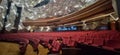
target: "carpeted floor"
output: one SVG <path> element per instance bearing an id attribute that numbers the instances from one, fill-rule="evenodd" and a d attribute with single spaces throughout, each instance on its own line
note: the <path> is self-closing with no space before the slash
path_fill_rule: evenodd
<path id="1" fill-rule="evenodd" d="M 15 43 L 4 42 L 0 42 L 0 55 L 19 55 L 20 50 L 19 49 L 19 45 Z M 27 48 L 25 55 L 37 55 L 36 52 L 34 52 L 32 46 L 30 45 L 28 45 Z M 39 45 L 38 49 L 39 47 L 39 54 L 38 55 L 47 55 L 48 51 L 48 49 L 43 47 L 44 46 Z"/>

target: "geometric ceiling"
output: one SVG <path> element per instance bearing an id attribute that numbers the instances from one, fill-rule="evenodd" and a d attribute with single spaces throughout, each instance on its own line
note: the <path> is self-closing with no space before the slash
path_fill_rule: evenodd
<path id="1" fill-rule="evenodd" d="M 16 11 L 17 11 L 16 6 L 21 7 L 22 7 L 21 19 L 20 22 L 21 22 L 20 25 L 22 25 L 22 21 L 23 21 L 27 18 L 33 20 L 39 19 L 40 18 L 44 18 L 57 17 L 61 17 L 72 13 L 80 10 L 96 2 L 97 1 L 99 0 L 12 0 L 12 2 L 10 10 L 10 14 L 7 16 L 9 17 L 7 23 L 6 28 L 10 29 L 10 27 L 13 27 L 16 14 L 17 15 L 18 15 Z M 4 17 L 5 19 L 6 10 L 8 9 L 7 6 L 7 0 L 2 0 L 0 4 L 0 30 L 1 28 L 3 23 Z"/>
<path id="2" fill-rule="evenodd" d="M 30 18 L 28 19 L 34 20 L 40 18 L 56 17 L 60 17 L 74 12 L 84 8 L 85 7 L 91 4 L 92 4 L 98 0 L 13 0 L 12 6 L 11 9 L 11 14 L 10 12 L 11 16 L 10 18 L 14 18 L 15 15 L 17 15 L 15 11 L 16 11 L 16 9 L 15 5 L 19 6 L 23 8 L 22 10 L 22 14 L 21 18 L 24 20 L 26 18 Z M 2 6 L 4 10 L 2 10 L 2 16 L 4 16 L 4 13 L 7 8 L 6 7 L 7 5 L 6 4 L 7 0 L 3 0 L 1 3 L 1 7 Z M 35 5 L 41 3 L 42 2 L 45 1 L 45 3 L 43 3 L 43 5 L 36 7 L 34 7 Z M 46 3 L 47 2 L 49 3 Z"/>

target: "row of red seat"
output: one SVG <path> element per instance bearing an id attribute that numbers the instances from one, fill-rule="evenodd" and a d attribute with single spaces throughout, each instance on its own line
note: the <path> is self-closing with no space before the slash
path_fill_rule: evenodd
<path id="1" fill-rule="evenodd" d="M 33 47 L 35 52 L 36 50 L 38 54 L 39 51 L 38 50 L 38 44 L 40 44 L 53 50 L 50 51 L 58 52 L 60 50 L 61 46 L 61 44 L 63 44 L 67 46 L 73 47 L 77 44 L 75 43 L 82 43 L 84 44 L 93 46 L 98 47 L 103 47 L 103 48 L 115 51 L 120 49 L 120 32 L 114 31 L 84 31 L 84 32 L 82 31 L 80 32 L 48 32 L 32 33 L 18 33 L 6 34 L 2 34 L 1 33 L 0 38 L 2 37 L 3 39 L 3 37 L 9 39 L 8 37 L 14 37 L 18 39 L 20 38 L 24 38 L 30 41 L 29 42 Z M 58 42 L 58 39 L 61 39 L 62 42 Z M 50 43 L 50 40 L 52 40 L 52 43 Z"/>

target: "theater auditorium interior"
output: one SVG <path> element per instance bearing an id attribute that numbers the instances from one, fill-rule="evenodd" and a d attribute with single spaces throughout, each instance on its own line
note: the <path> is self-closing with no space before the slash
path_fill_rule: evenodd
<path id="1" fill-rule="evenodd" d="M 0 0 L 0 55 L 120 55 L 120 0 Z"/>

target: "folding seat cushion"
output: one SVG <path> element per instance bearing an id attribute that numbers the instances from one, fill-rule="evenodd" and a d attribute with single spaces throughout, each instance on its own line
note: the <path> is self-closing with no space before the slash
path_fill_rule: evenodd
<path id="1" fill-rule="evenodd" d="M 88 44 L 92 44 L 93 42 L 93 37 L 89 35 L 85 37 L 85 42 L 84 43 L 88 45 Z"/>
<path id="2" fill-rule="evenodd" d="M 15 42 L 19 42 L 20 46 L 20 49 L 21 55 L 24 55 L 26 50 L 26 48 L 29 42 L 27 39 L 19 38 L 20 39 L 16 38 L 15 37 Z M 13 38 L 12 40 L 14 40 Z"/>
<path id="3" fill-rule="evenodd" d="M 39 53 L 38 48 L 39 42 L 40 40 L 33 38 L 34 39 L 30 39 L 30 41 L 34 51 L 38 53 Z"/>
<path id="4" fill-rule="evenodd" d="M 97 36 L 95 37 L 94 37 L 92 46 L 97 46 L 95 47 L 102 46 L 104 45 L 104 38 L 100 37 L 102 36 Z"/>
<path id="5" fill-rule="evenodd" d="M 80 35 L 79 37 L 79 35 L 75 35 L 71 37 L 73 38 L 75 42 L 78 42 L 79 40 Z"/>
<path id="6" fill-rule="evenodd" d="M 105 35 L 105 34 L 101 36 L 104 38 L 105 42 L 109 41 L 110 40 L 110 36 L 109 35 Z"/>
<path id="7" fill-rule="evenodd" d="M 76 43 L 75 40 L 77 40 L 73 38 L 75 37 L 70 37 L 69 42 L 70 43 L 66 45 L 70 47 L 75 47 Z"/>
<path id="8" fill-rule="evenodd" d="M 44 42 L 49 42 L 49 40 L 54 40 L 52 38 L 48 37 L 44 37 L 40 40 L 46 41 Z"/>
<path id="9" fill-rule="evenodd" d="M 120 36 L 119 33 L 117 33 L 110 36 L 111 41 L 112 40 L 120 40 Z"/>
<path id="10" fill-rule="evenodd" d="M 61 48 L 61 44 L 58 40 L 54 40 L 52 44 L 52 51 L 54 52 L 58 52 L 62 49 L 59 48 Z"/>
<path id="11" fill-rule="evenodd" d="M 44 38 L 40 39 L 40 44 L 46 48 L 50 46 L 47 46 L 52 43 L 53 39 L 54 40 L 58 38 L 50 37 L 42 37 Z"/>
<path id="12" fill-rule="evenodd" d="M 41 39 L 39 43 L 45 48 L 48 48 L 49 41 L 44 40 L 46 39 Z"/>
<path id="13" fill-rule="evenodd" d="M 85 37 L 84 36 L 80 36 L 78 39 L 78 43 L 82 43 L 85 42 Z"/>
<path id="14" fill-rule="evenodd" d="M 26 39 L 30 41 L 29 44 L 31 44 L 33 48 L 34 51 L 38 53 L 39 52 L 38 49 L 39 42 L 40 40 L 36 38 L 35 38 L 31 35 L 27 34 L 29 33 L 24 34 L 18 33 L 18 35 L 17 33 L 15 37 L 17 38 L 21 38 Z"/>
<path id="15" fill-rule="evenodd" d="M 69 44 L 69 37 L 62 37 L 63 41 L 63 45 L 64 44 L 66 45 Z"/>

